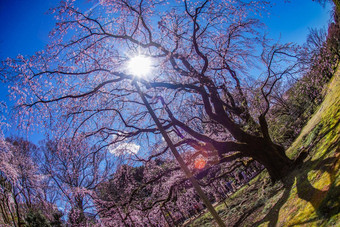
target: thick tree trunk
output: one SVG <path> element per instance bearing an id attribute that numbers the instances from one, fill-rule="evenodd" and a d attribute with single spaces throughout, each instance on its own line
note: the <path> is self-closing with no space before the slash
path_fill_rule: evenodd
<path id="1" fill-rule="evenodd" d="M 273 143 L 270 141 L 263 139 L 258 141 L 256 141 L 254 145 L 253 143 L 250 147 L 255 149 L 249 152 L 251 157 L 262 164 L 268 171 L 272 181 L 275 182 L 284 178 L 291 169 L 293 167 L 294 161 L 288 158 L 283 147 Z"/>

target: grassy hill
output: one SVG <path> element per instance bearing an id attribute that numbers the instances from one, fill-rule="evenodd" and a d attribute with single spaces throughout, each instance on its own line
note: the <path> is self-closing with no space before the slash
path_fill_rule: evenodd
<path id="1" fill-rule="evenodd" d="M 300 166 L 293 171 L 284 179 L 285 184 L 279 182 L 274 185 L 270 185 L 268 173 L 265 171 L 260 174 L 247 185 L 240 189 L 223 203 L 215 207 L 228 226 L 340 226 L 340 111 L 340 71 L 339 69 L 325 90 L 326 94 L 324 101 L 289 149 L 287 150 L 287 154 L 292 158 L 296 158 L 300 152 L 306 152 L 308 155 Z M 213 226 L 214 223 L 209 213 L 205 213 L 187 225 L 192 226 Z"/>

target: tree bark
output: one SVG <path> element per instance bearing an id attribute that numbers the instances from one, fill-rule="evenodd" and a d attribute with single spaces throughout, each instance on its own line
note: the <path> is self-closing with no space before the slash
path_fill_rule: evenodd
<path id="1" fill-rule="evenodd" d="M 286 176 L 288 171 L 293 167 L 294 161 L 288 158 L 283 147 L 265 139 L 259 139 L 258 141 L 254 141 L 254 143 L 250 144 L 250 148 L 254 148 L 254 150 L 250 150 L 250 156 L 263 165 L 267 170 L 270 176 L 273 183 L 279 180 L 281 180 Z"/>
<path id="2" fill-rule="evenodd" d="M 220 162 L 239 160 L 246 157 L 250 157 L 262 164 L 268 171 L 273 182 L 275 182 L 282 179 L 293 166 L 294 164 L 294 160 L 292 160 L 287 156 L 283 147 L 272 142 L 270 138 L 258 137 L 252 136 L 252 139 L 249 135 L 249 139 L 244 143 L 240 143 L 228 141 L 221 143 L 214 143 L 213 146 L 217 150 L 220 157 Z"/>

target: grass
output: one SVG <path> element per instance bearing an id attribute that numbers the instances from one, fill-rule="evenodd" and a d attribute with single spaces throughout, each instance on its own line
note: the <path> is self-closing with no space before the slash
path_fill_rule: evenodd
<path id="1" fill-rule="evenodd" d="M 308 152 L 308 156 L 300 167 L 292 171 L 284 180 L 285 184 L 279 182 L 274 185 L 270 185 L 268 172 L 264 171 L 255 178 L 247 185 L 240 189 L 225 201 L 227 207 L 222 203 L 215 207 L 217 211 L 228 226 L 340 226 L 340 115 L 340 69 L 336 74 L 328 85 L 325 98 L 319 108 L 303 129 L 298 137 L 287 151 L 287 155 L 295 159 L 301 151 Z M 206 213 L 193 221 L 189 226 L 215 226 L 214 221 L 209 213 Z"/>

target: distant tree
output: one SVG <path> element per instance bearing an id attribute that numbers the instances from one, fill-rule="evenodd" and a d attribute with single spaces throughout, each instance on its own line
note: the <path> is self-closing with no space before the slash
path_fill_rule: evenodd
<path id="1" fill-rule="evenodd" d="M 174 160 L 164 160 L 156 159 L 156 161 L 146 162 L 144 165 L 137 167 L 126 165 L 122 165 L 108 181 L 100 184 L 96 191 L 97 198 L 95 200 L 101 223 L 106 225 L 129 226 L 133 225 L 137 226 L 142 223 L 152 226 L 157 224 L 170 226 L 179 224 L 204 209 L 204 205 L 200 202 L 197 194 L 184 174 Z M 211 202 L 222 201 L 226 198 L 228 191 L 225 186 L 226 182 L 231 180 L 240 167 L 246 165 L 239 162 L 235 164 L 231 163 L 225 163 L 212 166 L 200 171 L 191 169 L 202 188 L 209 197 Z M 247 165 L 254 162 L 250 160 Z"/>
<path id="2" fill-rule="evenodd" d="M 116 225 L 135 226 L 139 223 L 144 223 L 151 222 L 161 224 L 164 222 L 163 216 L 153 216 L 152 214 L 167 197 L 170 192 L 166 190 L 162 190 L 162 184 L 167 181 L 166 179 L 168 175 L 172 175 L 172 171 L 164 166 L 163 168 L 152 162 L 147 164 L 147 166 L 135 167 L 124 165 L 121 166 L 110 180 L 100 185 L 97 190 L 97 197 L 96 202 L 101 220 L 105 223 L 116 223 Z M 175 184 L 175 182 L 169 180 L 167 184 Z M 143 213 L 148 213 L 148 215 L 143 215 Z M 179 167 L 176 167 L 178 172 Z"/>
<path id="3" fill-rule="evenodd" d="M 38 169 L 34 163 L 32 158 L 37 148 L 35 145 L 21 138 L 9 138 L 5 140 L 1 140 L 0 153 L 1 160 L 0 163 L 0 206 L 5 223 L 15 226 L 23 226 L 24 224 L 25 215 L 29 209 L 39 204 L 43 204 L 45 202 L 41 198 L 42 194 L 40 190 L 41 186 L 41 181 L 42 175 L 40 175 Z"/>
<path id="4" fill-rule="evenodd" d="M 83 137 L 78 136 L 78 137 L 67 139 L 63 139 L 59 141 L 46 141 L 42 149 L 43 154 L 42 169 L 43 173 L 47 175 L 49 180 L 48 184 L 52 192 L 56 194 L 56 202 L 62 205 L 68 214 L 69 222 L 75 226 L 82 225 L 87 222 L 86 212 L 91 213 L 96 213 L 92 200 L 93 192 L 100 183 L 106 181 L 108 176 L 114 171 L 113 167 L 106 153 L 102 151 L 99 153 L 95 147 L 91 147 L 85 140 Z"/>
<path id="5" fill-rule="evenodd" d="M 329 25 L 325 48 L 330 55 L 330 59 L 333 65 L 333 69 L 334 69 L 339 65 L 340 61 L 340 1 L 339 4 L 339 11 L 338 13 L 334 15 L 334 21 Z"/>
<path id="6" fill-rule="evenodd" d="M 62 218 L 63 214 L 63 213 L 59 211 L 57 212 L 56 212 L 52 214 L 53 218 L 50 222 L 51 226 L 54 227 L 61 227 L 63 226 L 63 222 L 61 218 Z"/>
<path id="7" fill-rule="evenodd" d="M 27 227 L 51 227 L 47 218 L 38 211 L 32 210 L 30 210 L 27 214 L 25 219 Z"/>

